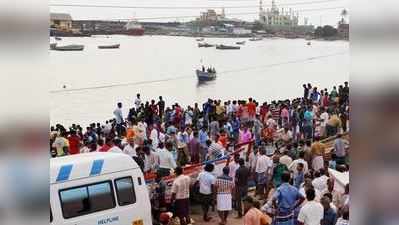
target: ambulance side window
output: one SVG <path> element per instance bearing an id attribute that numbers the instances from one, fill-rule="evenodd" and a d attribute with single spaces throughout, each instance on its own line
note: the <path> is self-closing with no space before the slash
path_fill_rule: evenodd
<path id="1" fill-rule="evenodd" d="M 133 181 L 131 177 L 126 177 L 124 178 L 116 179 L 115 182 L 116 191 L 118 200 L 118 204 L 121 206 L 132 204 L 136 202 L 136 198 Z"/>
<path id="2" fill-rule="evenodd" d="M 61 205 L 64 219 L 66 219 L 84 215 L 108 209 L 115 208 L 115 203 L 111 180 L 103 182 L 76 187 L 65 189 L 59 191 Z"/>

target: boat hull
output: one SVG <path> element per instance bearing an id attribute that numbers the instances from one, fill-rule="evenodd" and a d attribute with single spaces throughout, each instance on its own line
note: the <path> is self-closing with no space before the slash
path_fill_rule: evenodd
<path id="1" fill-rule="evenodd" d="M 225 50 L 238 50 L 241 48 L 238 46 L 232 46 L 222 45 L 218 45 L 217 44 L 216 49 Z"/>
<path id="2" fill-rule="evenodd" d="M 120 46 L 120 44 L 115 44 L 117 45 L 108 45 L 98 46 L 99 49 L 118 49 Z"/>
<path id="3" fill-rule="evenodd" d="M 62 46 L 52 45 L 49 47 L 53 50 L 60 51 L 83 51 L 84 49 L 84 45 L 70 45 Z"/>
<path id="4" fill-rule="evenodd" d="M 199 81 L 207 81 L 214 80 L 216 77 L 216 73 L 212 73 L 204 72 L 200 70 L 196 70 L 196 74 Z"/>

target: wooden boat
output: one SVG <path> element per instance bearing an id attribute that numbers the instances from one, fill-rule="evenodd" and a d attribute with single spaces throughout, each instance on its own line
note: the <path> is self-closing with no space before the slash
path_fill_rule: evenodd
<path id="1" fill-rule="evenodd" d="M 199 38 L 197 39 L 195 40 L 197 41 L 204 41 L 204 38 Z"/>
<path id="2" fill-rule="evenodd" d="M 238 46 L 231 46 L 220 44 L 222 45 L 216 45 L 216 49 L 225 50 L 234 50 L 236 49 L 237 50 L 241 48 Z"/>
<path id="3" fill-rule="evenodd" d="M 70 45 L 60 46 L 54 45 L 56 46 L 53 46 L 52 50 L 63 51 L 80 51 L 84 50 L 84 45 Z"/>
<path id="4" fill-rule="evenodd" d="M 115 44 L 113 45 L 99 45 L 98 48 L 101 49 L 116 49 L 120 47 L 120 44 Z"/>
<path id="5" fill-rule="evenodd" d="M 215 45 L 210 44 L 206 43 L 198 43 L 198 47 L 206 47 L 204 48 L 210 47 L 214 47 Z"/>
<path id="6" fill-rule="evenodd" d="M 208 81 L 212 80 L 216 78 L 216 72 L 214 73 L 210 73 L 206 71 L 204 73 L 202 70 L 198 70 L 197 68 L 196 73 L 197 77 L 199 81 Z"/>
<path id="7" fill-rule="evenodd" d="M 247 42 L 243 41 L 240 41 L 235 43 L 238 45 L 243 45 Z"/>
<path id="8" fill-rule="evenodd" d="M 254 38 L 250 38 L 249 41 L 259 41 L 264 39 L 260 37 L 252 37 Z"/>

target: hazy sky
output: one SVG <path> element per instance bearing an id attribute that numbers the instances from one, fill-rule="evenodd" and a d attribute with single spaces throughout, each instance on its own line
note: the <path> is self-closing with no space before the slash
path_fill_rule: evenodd
<path id="1" fill-rule="evenodd" d="M 199 16 L 201 11 L 206 11 L 207 8 L 214 8 L 220 13 L 222 7 L 226 7 L 225 11 L 227 17 L 245 19 L 243 20 L 253 21 L 258 18 L 259 7 L 259 0 L 108 0 L 104 1 L 96 0 L 50 0 L 50 12 L 59 12 L 70 13 L 73 19 L 114 19 L 147 18 L 142 21 L 187 21 L 195 18 L 178 18 L 182 16 Z M 300 17 L 299 21 L 302 25 L 306 16 L 313 25 L 327 24 L 336 25 L 340 17 L 341 10 L 348 7 L 349 0 L 276 0 L 276 3 L 279 8 L 299 10 Z M 112 6 L 152 7 L 169 7 L 165 9 L 143 8 L 93 8 L 81 7 L 59 6 L 51 6 L 51 4 L 68 4 Z M 272 0 L 264 0 L 262 4 L 266 7 L 270 7 Z M 199 8 L 172 9 L 171 7 L 197 7 Z M 154 19 L 159 17 L 172 17 L 174 18 Z M 245 8 L 227 8 L 230 7 L 240 7 L 245 5 Z M 243 15 L 233 15 L 235 14 L 245 14 Z M 338 9 L 330 9 L 338 7 Z"/>

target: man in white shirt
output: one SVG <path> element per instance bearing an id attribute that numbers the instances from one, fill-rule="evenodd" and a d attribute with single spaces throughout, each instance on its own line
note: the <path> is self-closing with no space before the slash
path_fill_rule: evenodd
<path id="1" fill-rule="evenodd" d="M 295 176 L 297 173 L 297 166 L 300 162 L 301 163 L 304 165 L 303 169 L 303 173 L 306 174 L 307 174 L 308 170 L 308 164 L 304 159 L 305 153 L 304 151 L 300 151 L 299 154 L 299 158 L 293 161 L 288 167 L 288 169 L 294 173 Z"/>
<path id="2" fill-rule="evenodd" d="M 288 150 L 284 150 L 283 153 L 284 154 L 280 157 L 279 162 L 282 164 L 286 165 L 287 167 L 288 168 L 292 162 L 293 161 L 291 157 L 288 154 Z"/>
<path id="3" fill-rule="evenodd" d="M 172 148 L 171 145 L 172 145 L 169 141 L 168 143 L 167 141 L 166 146 L 167 149 L 164 148 L 163 149 L 163 144 L 160 144 L 160 147 L 157 153 L 157 154 L 159 158 L 159 171 L 158 171 L 162 177 L 170 175 L 170 170 L 176 168 L 176 162 L 172 154 L 168 149 L 173 149 Z"/>
<path id="4" fill-rule="evenodd" d="M 307 201 L 304 205 L 300 210 L 298 217 L 298 221 L 299 225 L 320 225 L 324 215 L 324 209 L 322 205 L 318 202 L 314 201 L 315 197 L 315 190 L 311 188 L 307 190 L 306 191 L 306 197 Z"/>
<path id="5" fill-rule="evenodd" d="M 269 179 L 270 181 L 271 175 L 271 169 L 273 165 L 272 161 L 269 157 L 265 155 L 265 150 L 266 149 L 262 148 L 259 151 L 259 156 L 257 160 L 255 169 L 257 184 L 257 194 L 262 195 L 267 194 L 267 189 Z"/>
<path id="6" fill-rule="evenodd" d="M 214 165 L 210 163 L 207 163 L 203 171 L 199 174 L 197 179 L 199 182 L 200 189 L 199 191 L 201 195 L 202 202 L 203 216 L 203 220 L 207 222 L 211 220 L 211 217 L 208 216 L 209 207 L 212 205 L 213 199 L 213 187 L 216 181 L 216 178 L 212 173 L 214 169 Z"/>
<path id="7" fill-rule="evenodd" d="M 327 185 L 327 181 L 329 178 L 325 175 L 325 171 L 324 168 L 321 168 L 319 171 L 320 175 L 318 178 L 316 175 L 316 177 L 312 182 L 313 187 L 319 191 L 320 192 L 322 192 L 329 187 Z"/>
<path id="8" fill-rule="evenodd" d="M 133 158 L 133 157 L 137 157 L 136 146 L 134 144 L 134 138 L 131 138 L 127 140 L 128 144 L 124 147 L 123 152 L 124 153 L 128 155 Z"/>
<path id="9" fill-rule="evenodd" d="M 154 149 L 158 148 L 159 140 L 159 131 L 157 129 L 157 125 L 156 124 L 152 125 L 149 126 L 153 126 L 152 127 L 150 135 L 150 139 L 152 140 L 152 148 Z"/>
<path id="10" fill-rule="evenodd" d="M 119 136 L 122 134 L 123 115 L 122 112 L 122 104 L 120 101 L 118 104 L 117 102 L 117 107 L 114 111 L 113 113 L 115 117 L 116 125 L 116 130 Z"/>
<path id="11" fill-rule="evenodd" d="M 329 115 L 327 111 L 323 108 L 321 108 L 321 112 L 322 112 L 320 116 L 320 121 L 321 133 L 320 135 L 321 137 L 325 137 L 326 133 L 325 131 L 326 129 L 326 125 L 329 119 Z"/>
<path id="12" fill-rule="evenodd" d="M 190 224 L 191 220 L 189 215 L 190 209 L 189 211 L 190 204 L 189 200 L 190 184 L 190 177 L 183 174 L 183 170 L 181 167 L 177 167 L 175 171 L 176 175 L 176 177 L 173 182 L 171 190 L 172 194 L 172 198 L 171 201 L 175 203 L 175 213 L 178 218 L 179 216 L 180 224 L 183 225 Z"/>
<path id="13" fill-rule="evenodd" d="M 138 93 L 136 98 L 134 102 L 136 109 L 137 110 L 140 106 L 141 103 L 140 94 Z"/>

